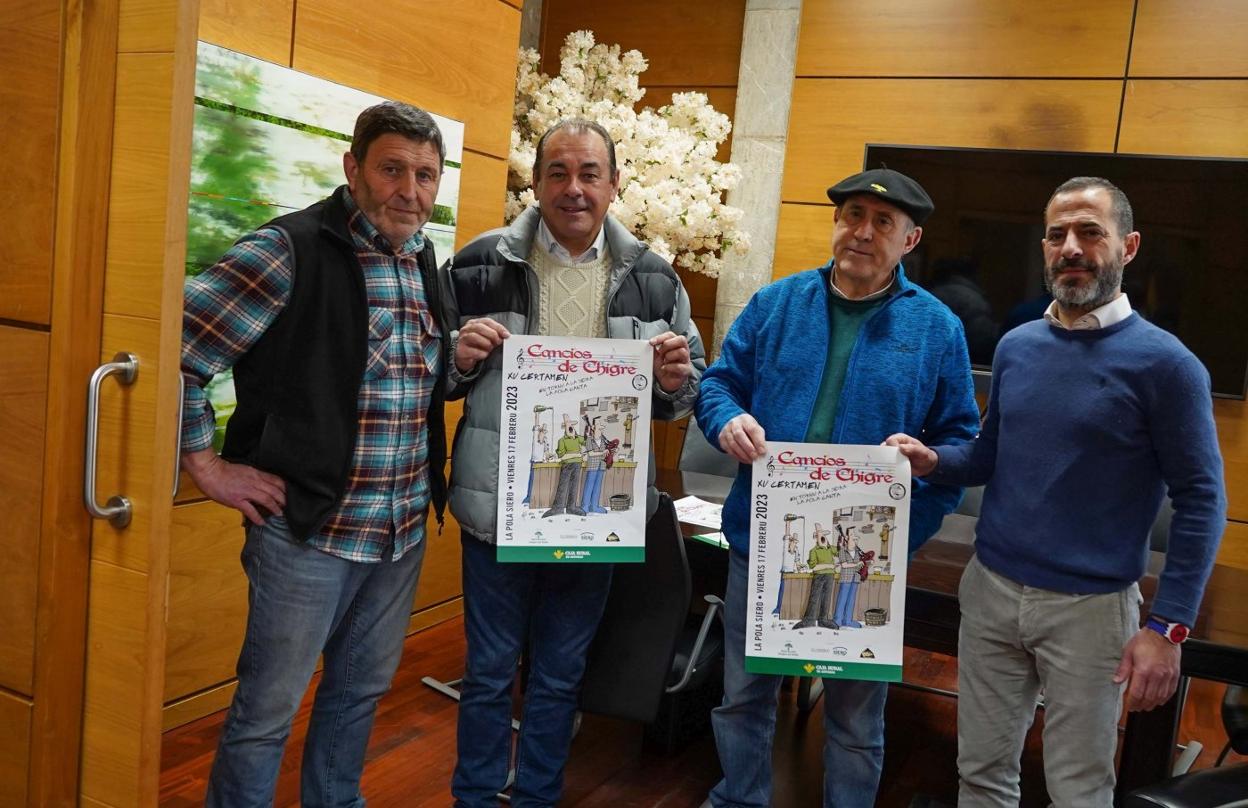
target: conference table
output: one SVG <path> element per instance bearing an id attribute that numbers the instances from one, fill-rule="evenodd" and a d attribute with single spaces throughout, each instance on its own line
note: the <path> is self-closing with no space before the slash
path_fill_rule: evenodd
<path id="1" fill-rule="evenodd" d="M 1187 677 L 1248 686 L 1248 570 L 1218 563 L 1211 575 L 1195 626 L 1183 648 L 1182 671 L 1185 680 L 1171 700 L 1154 711 L 1129 713 L 1122 742 L 1117 790 L 1119 798 L 1130 791 L 1166 778 L 1173 758 Z M 956 656 L 959 623 L 958 584 L 965 566 L 973 554 L 975 516 L 948 514 L 940 531 L 919 550 L 908 566 L 904 641 L 907 646 L 933 652 Z M 677 500 L 688 491 L 704 499 L 723 501 L 724 483 L 704 474 L 665 470 L 660 472 L 658 486 Z M 1153 552 L 1141 588 L 1144 601 L 1142 612 L 1147 613 L 1164 560 L 1162 553 Z M 686 537 L 707 532 L 705 527 L 681 524 Z M 691 553 L 690 562 L 697 568 L 698 556 Z M 707 551 L 700 549 L 698 554 L 705 559 Z M 713 574 L 721 574 L 718 561 Z"/>

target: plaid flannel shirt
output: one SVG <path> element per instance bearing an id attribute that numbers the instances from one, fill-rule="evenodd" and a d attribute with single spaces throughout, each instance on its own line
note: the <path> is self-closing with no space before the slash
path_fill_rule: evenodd
<path id="1" fill-rule="evenodd" d="M 348 223 L 365 280 L 369 309 L 368 359 L 358 398 L 358 430 L 349 478 L 342 498 L 309 544 L 350 561 L 373 562 L 400 557 L 423 539 L 429 499 L 427 412 L 439 370 L 442 334 L 427 302 L 417 256 L 424 246 L 423 235 L 417 233 L 395 252 L 347 194 Z M 288 302 L 294 280 L 289 246 L 280 230 L 262 228 L 240 239 L 214 266 L 185 282 L 182 370 L 187 383 L 182 445 L 185 452 L 211 447 L 215 421 L 203 388 L 214 374 L 230 367 L 258 341 Z"/>

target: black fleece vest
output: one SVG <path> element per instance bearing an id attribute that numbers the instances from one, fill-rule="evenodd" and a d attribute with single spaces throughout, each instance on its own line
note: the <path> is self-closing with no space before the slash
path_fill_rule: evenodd
<path id="1" fill-rule="evenodd" d="M 317 533 L 345 491 L 358 429 L 358 396 L 367 360 L 368 301 L 363 272 L 356 257 L 343 200 L 344 185 L 329 198 L 306 209 L 274 219 L 265 226 L 282 229 L 292 247 L 294 280 L 288 303 L 264 335 L 233 367 L 237 407 L 229 421 L 222 456 L 282 477 L 286 483 L 285 516 L 292 533 L 302 541 Z M 436 383 L 427 415 L 430 490 L 439 525 L 445 502 L 444 466 L 446 455 L 443 409 L 445 374 Z M 440 311 L 433 244 L 428 240 L 418 259 L 430 310 L 437 317 Z"/>

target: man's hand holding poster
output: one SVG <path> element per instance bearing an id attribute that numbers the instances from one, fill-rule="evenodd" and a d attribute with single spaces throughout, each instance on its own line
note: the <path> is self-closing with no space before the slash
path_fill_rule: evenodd
<path id="1" fill-rule="evenodd" d="M 644 558 L 653 350 L 647 342 L 515 335 L 504 341 L 498 512 L 498 561 L 587 562 L 641 562 Z"/>
<path id="2" fill-rule="evenodd" d="M 750 672 L 890 681 L 901 680 L 909 505 L 911 489 L 909 462 L 892 447 L 769 442 L 766 454 L 754 463 L 751 490 L 752 513 L 745 668 Z"/>

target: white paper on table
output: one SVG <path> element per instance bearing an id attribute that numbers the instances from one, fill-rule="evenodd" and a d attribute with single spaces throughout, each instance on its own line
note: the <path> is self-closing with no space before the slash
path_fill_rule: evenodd
<path id="1" fill-rule="evenodd" d="M 674 505 L 680 522 L 712 528 L 718 531 L 721 527 L 722 505 L 706 501 L 691 495 L 675 501 Z"/>
<path id="2" fill-rule="evenodd" d="M 768 442 L 768 452 L 753 464 L 751 486 L 751 522 L 747 612 L 746 668 L 749 672 L 891 681 L 901 680 L 911 482 L 909 462 L 894 447 Z"/>
<path id="3" fill-rule="evenodd" d="M 498 561 L 535 562 L 641 562 L 644 558 L 652 383 L 652 348 L 647 341 L 513 335 L 504 341 L 498 480 Z"/>

